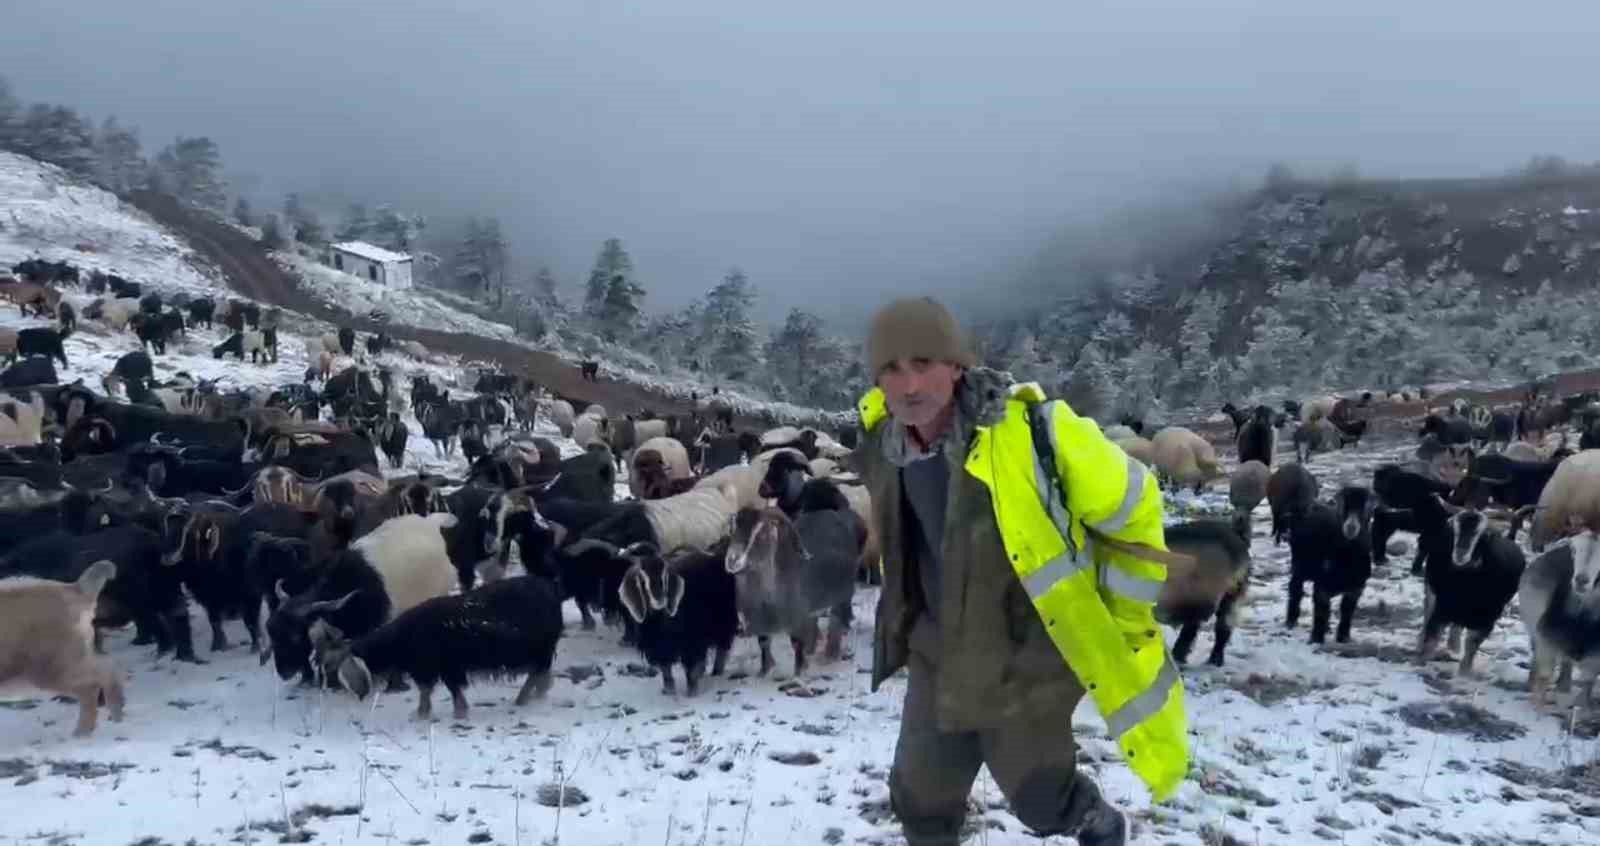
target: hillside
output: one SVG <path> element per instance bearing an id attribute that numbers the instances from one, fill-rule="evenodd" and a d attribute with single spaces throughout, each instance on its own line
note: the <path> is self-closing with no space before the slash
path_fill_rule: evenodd
<path id="1" fill-rule="evenodd" d="M 351 327 L 364 334 L 381 330 L 396 338 L 419 341 L 432 350 L 499 365 L 511 372 L 530 376 L 546 387 L 567 396 L 621 410 L 648 408 L 660 413 L 688 411 L 690 391 L 709 396 L 710 387 L 680 379 L 665 379 L 627 367 L 614 357 L 601 356 L 603 376 L 596 382 L 582 380 L 575 359 L 531 347 L 506 325 L 490 323 L 423 291 L 384 292 L 363 281 L 284 254 L 274 255 L 247 233 L 208 214 L 184 207 L 167 194 L 136 190 L 129 197 L 138 208 L 172 230 L 219 267 L 228 284 L 247 297 L 335 325 Z M 845 416 L 754 398 L 729 390 L 722 395 L 748 426 L 768 426 L 778 422 L 838 426 Z M 380 325 L 367 312 L 382 307 L 390 317 Z"/>
<path id="2" fill-rule="evenodd" d="M 1266 399 L 1324 388 L 1396 390 L 1428 384 L 1508 385 L 1548 373 L 1587 368 L 1600 356 L 1600 342 L 1582 320 L 1600 304 L 1600 174 L 1583 169 L 1565 174 L 1466 180 L 1378 181 L 1325 185 L 1290 183 L 1209 210 L 1217 235 L 1180 253 L 1169 251 L 1078 284 L 1048 307 L 997 326 L 988 334 L 991 357 L 1017 371 L 1041 373 L 1046 382 L 1106 416 L 1129 412 L 1166 411 L 1248 397 Z"/>

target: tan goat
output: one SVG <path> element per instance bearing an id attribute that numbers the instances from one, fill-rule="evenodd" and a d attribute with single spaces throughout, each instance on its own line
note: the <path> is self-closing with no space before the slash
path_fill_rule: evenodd
<path id="1" fill-rule="evenodd" d="M 99 698 L 104 695 L 112 722 L 123 719 L 124 695 L 120 673 L 107 661 L 93 652 L 93 622 L 98 596 L 117 571 L 115 563 L 103 559 L 90 566 L 75 582 L 68 583 L 22 576 L 0 580 L 0 685 L 18 680 L 48 691 L 77 697 L 80 714 L 72 736 L 89 736 L 96 728 Z"/>

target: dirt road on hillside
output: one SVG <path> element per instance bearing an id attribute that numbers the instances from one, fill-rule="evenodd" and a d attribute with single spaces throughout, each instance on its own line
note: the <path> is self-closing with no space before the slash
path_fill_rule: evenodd
<path id="1" fill-rule="evenodd" d="M 183 236 L 191 247 L 222 270 L 232 288 L 248 298 L 369 334 L 382 330 L 393 338 L 419 341 L 431 350 L 497 363 L 508 372 L 528 376 L 547 388 L 568 397 L 602 405 L 614 412 L 649 408 L 659 413 L 688 413 L 689 403 L 630 384 L 603 378 L 595 383 L 582 379 L 578 369 L 554 355 L 494 339 L 470 334 L 443 332 L 395 324 L 382 324 L 332 307 L 303 293 L 294 277 L 276 264 L 258 242 L 232 227 L 185 208 L 169 196 L 143 191 L 132 194 L 130 201 L 165 226 Z M 771 425 L 770 421 L 740 420 L 741 425 L 757 428 Z"/>

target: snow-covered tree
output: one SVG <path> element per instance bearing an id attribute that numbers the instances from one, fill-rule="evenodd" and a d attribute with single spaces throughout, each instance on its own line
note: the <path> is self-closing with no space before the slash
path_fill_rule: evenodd
<path id="1" fill-rule="evenodd" d="M 1136 343 L 1136 333 L 1131 320 L 1125 313 L 1118 311 L 1111 311 L 1103 317 L 1093 331 L 1091 341 L 1098 345 L 1100 353 L 1108 360 L 1116 360 L 1131 352 Z"/>
<path id="2" fill-rule="evenodd" d="M 285 244 L 285 240 L 280 222 L 279 216 L 275 214 L 267 214 L 262 221 L 262 232 L 261 243 L 268 249 L 281 249 Z"/>
<path id="3" fill-rule="evenodd" d="M 113 115 L 103 121 L 96 138 L 97 178 L 101 184 L 116 193 L 122 193 L 141 186 L 149 165 L 144 159 L 136 130 L 122 127 Z"/>
<path id="4" fill-rule="evenodd" d="M 0 76 L 0 149 L 13 149 L 20 128 L 21 106 L 20 102 L 13 94 L 10 84 L 5 77 Z"/>
<path id="5" fill-rule="evenodd" d="M 1280 387 L 1296 390 L 1301 389 L 1306 369 L 1306 340 L 1301 330 L 1292 325 L 1277 307 L 1269 304 L 1256 307 L 1252 313 L 1250 321 L 1254 328 L 1253 336 L 1239 362 L 1242 377 L 1249 383 L 1261 389 Z"/>
<path id="6" fill-rule="evenodd" d="M 410 253 L 419 237 L 426 227 L 426 219 L 420 215 L 405 215 L 388 205 L 380 205 L 373 215 L 368 237 L 381 246 L 401 252 Z"/>
<path id="7" fill-rule="evenodd" d="M 1213 291 L 1203 291 L 1189 299 L 1188 311 L 1178 337 L 1178 347 L 1181 352 L 1181 364 L 1172 388 L 1179 399 L 1210 404 L 1218 400 L 1218 364 L 1211 352 L 1221 320 L 1223 305 L 1221 295 Z"/>
<path id="8" fill-rule="evenodd" d="M 610 238 L 603 243 L 587 281 L 584 300 L 584 314 L 593 320 L 602 321 L 606 310 L 605 303 L 615 277 L 622 276 L 625 281 L 633 276 L 634 266 L 619 238 Z"/>
<path id="9" fill-rule="evenodd" d="M 18 133 L 17 149 L 21 152 L 83 176 L 94 176 L 96 167 L 95 140 L 92 126 L 75 112 L 67 107 L 38 103 L 30 107 L 22 118 Z"/>
<path id="10" fill-rule="evenodd" d="M 222 166 L 219 151 L 215 142 L 204 136 L 188 138 L 181 136 L 158 156 L 158 166 L 166 171 L 165 180 L 173 195 L 183 202 L 196 207 L 220 212 L 226 208 L 226 188 L 221 175 Z"/>
<path id="11" fill-rule="evenodd" d="M 750 369 L 752 357 L 756 354 L 757 331 L 750 317 L 750 310 L 754 304 L 755 292 L 744 273 L 739 268 L 733 268 L 706 296 L 701 315 L 702 323 L 699 334 L 699 344 L 703 365 L 708 364 L 715 372 L 725 375 Z"/>
<path id="12" fill-rule="evenodd" d="M 314 211 L 304 205 L 297 193 L 289 193 L 285 199 L 283 216 L 292 233 L 294 240 L 300 243 L 310 245 L 325 243 L 326 237 L 320 220 Z"/>
<path id="13" fill-rule="evenodd" d="M 601 305 L 600 322 L 603 333 L 608 340 L 614 341 L 627 339 L 634 333 L 641 311 L 639 302 L 646 294 L 645 290 L 621 272 L 612 276 L 607 286 Z"/>
<path id="14" fill-rule="evenodd" d="M 503 305 L 508 267 L 508 247 L 497 218 L 490 216 L 481 218 L 469 216 L 464 226 L 464 233 L 454 256 L 454 275 L 458 285 L 465 290 L 484 297 L 494 296 L 497 305 Z"/>
<path id="15" fill-rule="evenodd" d="M 1096 343 L 1091 342 L 1082 348 L 1072 369 L 1063 392 L 1063 398 L 1080 415 L 1103 420 L 1109 417 L 1119 397 L 1112 368 Z"/>
<path id="16" fill-rule="evenodd" d="M 233 215 L 236 222 L 243 226 L 254 226 L 254 215 L 250 204 L 247 198 L 241 195 L 237 198 L 234 206 Z"/>

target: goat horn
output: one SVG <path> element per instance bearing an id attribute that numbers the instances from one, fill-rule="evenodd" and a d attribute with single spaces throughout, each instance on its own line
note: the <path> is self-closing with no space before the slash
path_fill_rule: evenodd
<path id="1" fill-rule="evenodd" d="M 1439 494 L 1435 493 L 1433 496 L 1440 506 L 1449 514 L 1458 514 L 1465 510 L 1463 507 L 1454 505 L 1443 499 Z"/>

